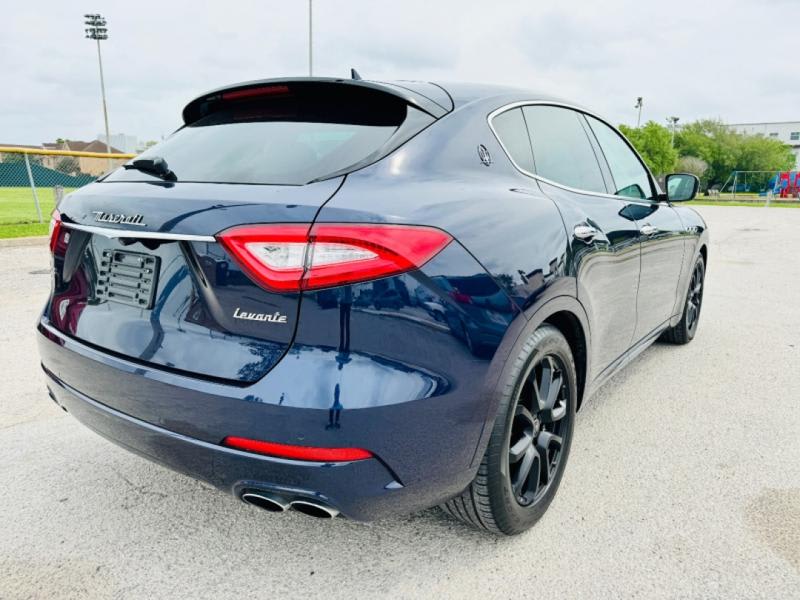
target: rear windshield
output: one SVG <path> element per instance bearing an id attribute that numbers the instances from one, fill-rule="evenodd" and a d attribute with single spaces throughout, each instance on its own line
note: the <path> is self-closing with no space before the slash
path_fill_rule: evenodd
<path id="1" fill-rule="evenodd" d="M 429 115 L 408 105 L 400 99 L 385 93 L 359 89 L 323 94 L 292 90 L 285 86 L 271 86 L 280 88 L 278 93 L 245 95 L 228 100 L 225 93 L 200 108 L 204 116 L 178 130 L 167 139 L 136 158 L 162 157 L 179 181 L 192 182 L 299 185 L 341 174 L 379 159 L 432 121 Z M 154 181 L 155 176 L 133 169 L 118 169 L 103 181 Z"/>

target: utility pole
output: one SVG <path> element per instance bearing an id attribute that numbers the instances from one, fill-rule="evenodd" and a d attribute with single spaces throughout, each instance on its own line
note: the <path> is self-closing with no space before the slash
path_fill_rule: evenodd
<path id="1" fill-rule="evenodd" d="M 671 116 L 667 118 L 667 122 L 671 124 L 671 145 L 674 149 L 674 144 L 676 125 L 680 118 L 676 116 Z"/>
<path id="2" fill-rule="evenodd" d="M 86 38 L 95 40 L 97 45 L 98 60 L 100 77 L 102 104 L 104 119 L 106 138 L 107 153 L 111 155 L 110 136 L 104 81 L 100 43 L 100 40 L 108 40 L 108 31 L 106 27 L 107 21 L 99 14 L 85 14 Z M 108 165 L 109 171 L 112 167 L 111 158 L 108 158 Z"/>
<path id="3" fill-rule="evenodd" d="M 643 102 L 643 97 L 637 97 L 637 100 L 635 106 L 638 110 L 637 123 L 637 129 L 640 127 L 641 117 Z"/>
<path id="4" fill-rule="evenodd" d="M 313 25 L 312 27 L 313 19 L 313 0 L 308 0 L 308 61 L 309 77 L 313 76 Z"/>

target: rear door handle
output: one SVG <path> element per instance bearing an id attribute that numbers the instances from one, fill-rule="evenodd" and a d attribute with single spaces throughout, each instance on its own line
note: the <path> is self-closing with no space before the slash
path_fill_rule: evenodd
<path id="1" fill-rule="evenodd" d="M 652 236 L 659 233 L 659 229 L 653 226 L 646 222 L 640 229 L 640 233 L 645 236 Z"/>
<path id="2" fill-rule="evenodd" d="M 588 244 L 592 242 L 599 233 L 597 229 L 593 227 L 586 224 L 579 224 L 574 227 L 573 234 L 575 238 Z"/>

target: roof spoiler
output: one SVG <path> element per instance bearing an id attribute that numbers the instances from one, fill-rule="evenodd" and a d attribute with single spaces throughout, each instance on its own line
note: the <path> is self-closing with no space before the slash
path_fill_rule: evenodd
<path id="1" fill-rule="evenodd" d="M 202 117 L 204 113 L 203 108 L 207 103 L 223 99 L 223 94 L 229 94 L 233 93 L 245 95 L 247 91 L 265 87 L 298 84 L 309 84 L 346 86 L 371 89 L 399 98 L 408 104 L 424 112 L 437 119 L 448 113 L 449 109 L 444 107 L 427 97 L 408 89 L 376 82 L 353 79 L 306 77 L 300 78 L 284 78 L 257 80 L 241 83 L 216 89 L 199 96 L 187 104 L 183 110 L 182 116 L 185 124 L 190 124 Z"/>

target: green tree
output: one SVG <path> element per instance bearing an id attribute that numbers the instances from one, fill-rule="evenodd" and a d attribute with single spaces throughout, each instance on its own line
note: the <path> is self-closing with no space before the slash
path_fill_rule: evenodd
<path id="1" fill-rule="evenodd" d="M 761 135 L 747 135 L 736 132 L 720 120 L 707 119 L 690 123 L 680 129 L 676 136 L 676 147 L 682 156 L 692 156 L 700 158 L 709 165 L 705 183 L 710 186 L 722 184 L 730 175 L 732 171 L 785 170 L 793 168 L 795 159 L 790 147 L 778 140 L 765 137 Z"/>
<path id="2" fill-rule="evenodd" d="M 703 159 L 692 156 L 683 156 L 679 158 L 676 167 L 677 171 L 694 174 L 703 182 L 710 166 Z"/>
<path id="3" fill-rule="evenodd" d="M 674 171 L 679 156 L 677 151 L 672 146 L 672 135 L 669 129 L 653 121 L 649 121 L 641 127 L 635 129 L 621 124 L 620 129 L 640 154 L 654 175 L 662 175 Z"/>
<path id="4" fill-rule="evenodd" d="M 782 171 L 794 169 L 795 164 L 795 157 L 790 146 L 777 140 L 760 135 L 742 135 L 737 150 L 737 163 L 739 170 L 778 170 Z"/>
<path id="5" fill-rule="evenodd" d="M 690 123 L 681 128 L 676 135 L 675 144 L 677 149 L 682 156 L 695 156 L 706 162 L 709 166 L 706 176 L 707 185 L 721 184 L 737 166 L 737 148 L 739 135 L 719 120 L 707 119 Z"/>

